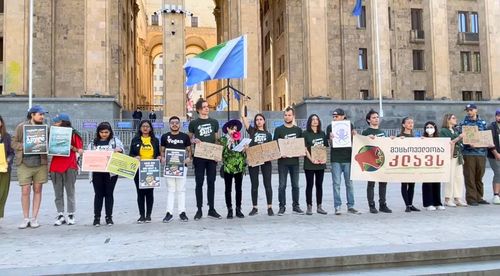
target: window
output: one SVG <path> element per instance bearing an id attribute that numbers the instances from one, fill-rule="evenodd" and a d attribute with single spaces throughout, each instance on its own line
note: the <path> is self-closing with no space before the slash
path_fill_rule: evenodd
<path id="1" fill-rule="evenodd" d="M 415 90 L 414 93 L 414 100 L 425 100 L 425 90 Z"/>
<path id="2" fill-rule="evenodd" d="M 4 53 L 3 49 L 4 45 L 3 41 L 3 37 L 0 37 L 0 62 L 3 62 L 3 51 Z"/>
<path id="3" fill-rule="evenodd" d="M 480 52 L 474 52 L 474 72 L 481 72 L 481 63 Z"/>
<path id="4" fill-rule="evenodd" d="M 421 9 L 411 9 L 411 26 L 412 30 L 423 30 L 422 16 L 423 10 Z"/>
<path id="5" fill-rule="evenodd" d="M 471 57 L 470 52 L 462 52 L 460 53 L 461 65 L 461 71 L 464 72 L 470 72 L 471 70 Z"/>
<path id="6" fill-rule="evenodd" d="M 470 12 L 470 17 L 471 27 L 470 32 L 475 33 L 479 33 L 479 28 L 478 13 L 476 12 L 472 12 L 471 14 Z"/>
<path id="7" fill-rule="evenodd" d="M 357 18 L 357 28 L 366 28 L 366 10 L 365 6 L 362 6 L 361 12 L 360 14 Z"/>
<path id="8" fill-rule="evenodd" d="M 472 94 L 473 96 L 472 91 L 462 91 L 462 100 L 465 101 L 472 101 L 473 99 Z"/>
<path id="9" fill-rule="evenodd" d="M 391 9 L 392 8 L 388 7 L 388 19 L 389 29 L 392 30 L 392 20 Z"/>
<path id="10" fill-rule="evenodd" d="M 413 70 L 425 70 L 424 59 L 424 51 L 422 50 L 413 50 Z"/>
<path id="11" fill-rule="evenodd" d="M 198 27 L 198 17 L 194 16 L 191 16 L 191 27 Z"/>
<path id="12" fill-rule="evenodd" d="M 267 86 L 271 85 L 271 74 L 270 69 L 267 69 L 265 73 L 266 85 Z"/>
<path id="13" fill-rule="evenodd" d="M 267 53 L 269 51 L 270 47 L 270 33 L 268 32 L 265 36 L 264 41 L 264 45 L 265 53 Z"/>
<path id="14" fill-rule="evenodd" d="M 154 13 L 151 17 L 151 25 L 156 26 L 160 25 L 159 24 L 159 15 L 156 13 Z"/>
<path id="15" fill-rule="evenodd" d="M 279 97 L 279 110 L 283 110 L 284 109 L 284 105 L 283 98 L 285 97 Z"/>
<path id="16" fill-rule="evenodd" d="M 4 13 L 4 0 L 0 0 L 0 13 Z"/>
<path id="17" fill-rule="evenodd" d="M 278 58 L 279 67 L 279 71 L 278 76 L 281 76 L 285 71 L 285 56 L 283 55 Z"/>
<path id="18" fill-rule="evenodd" d="M 159 80 L 162 81 L 163 81 L 163 75 L 159 75 Z"/>
<path id="19" fill-rule="evenodd" d="M 367 62 L 367 49 L 365 48 L 359 48 L 358 59 L 358 69 L 361 70 L 366 70 L 368 69 Z"/>
<path id="20" fill-rule="evenodd" d="M 458 26 L 459 32 L 467 32 L 468 30 L 468 16 L 467 12 L 459 11 L 458 14 Z"/>
<path id="21" fill-rule="evenodd" d="M 477 12 L 473 12 L 459 11 L 458 14 L 458 30 L 463 33 L 466 32 L 475 33 L 479 33 L 479 23 L 478 14 Z"/>
<path id="22" fill-rule="evenodd" d="M 363 100 L 368 100 L 369 98 L 369 90 L 360 90 L 360 99 Z"/>
<path id="23" fill-rule="evenodd" d="M 390 67 L 391 71 L 394 71 L 393 54 L 392 49 L 390 49 Z"/>
<path id="24" fill-rule="evenodd" d="M 475 96 L 476 94 L 476 97 L 475 101 L 482 101 L 483 99 L 482 95 L 482 91 L 476 91 Z"/>
<path id="25" fill-rule="evenodd" d="M 263 13 L 264 15 L 267 14 L 268 11 L 270 7 L 269 2 L 269 0 L 265 0 L 264 2 L 263 9 Z"/>
<path id="26" fill-rule="evenodd" d="M 277 37 L 279 37 L 284 31 L 284 16 L 283 11 L 278 18 L 277 21 Z"/>

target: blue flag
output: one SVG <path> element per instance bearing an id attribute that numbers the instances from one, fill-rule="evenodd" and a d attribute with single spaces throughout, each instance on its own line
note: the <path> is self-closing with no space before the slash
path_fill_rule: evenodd
<path id="1" fill-rule="evenodd" d="M 217 111 L 221 111 L 225 110 L 228 106 L 226 101 L 224 97 L 222 97 L 220 101 L 218 106 L 217 107 Z"/>
<path id="2" fill-rule="evenodd" d="M 240 101 L 240 97 L 239 93 L 238 93 L 235 91 L 233 91 L 234 97 L 238 102 Z"/>
<path id="3" fill-rule="evenodd" d="M 362 11 L 362 0 L 356 0 L 356 3 L 354 8 L 352 12 L 352 15 L 356 16 L 360 16 Z"/>

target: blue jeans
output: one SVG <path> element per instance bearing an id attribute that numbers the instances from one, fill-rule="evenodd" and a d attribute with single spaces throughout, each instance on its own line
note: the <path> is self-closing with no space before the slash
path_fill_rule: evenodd
<path id="1" fill-rule="evenodd" d="M 353 208 L 355 203 L 354 198 L 354 194 L 352 182 L 350 179 L 350 169 L 351 163 L 338 163 L 334 162 L 330 164 L 332 168 L 331 170 L 333 186 L 334 202 L 334 206 L 337 210 L 342 204 L 340 192 L 341 178 L 343 172 L 346 188 L 347 206 L 349 208 Z"/>
<path id="2" fill-rule="evenodd" d="M 292 193 L 293 207 L 299 206 L 299 186 L 298 182 L 299 178 L 299 165 L 288 165 L 278 164 L 279 182 L 278 192 L 279 206 L 284 208 L 286 205 L 286 194 L 287 178 L 287 174 L 290 173 L 291 182 L 292 186 Z"/>

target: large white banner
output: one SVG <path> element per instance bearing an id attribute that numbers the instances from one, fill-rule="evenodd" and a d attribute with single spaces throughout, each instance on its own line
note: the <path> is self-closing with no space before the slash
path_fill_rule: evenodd
<path id="1" fill-rule="evenodd" d="M 377 137 L 373 139 L 366 136 L 358 135 L 353 136 L 353 144 L 351 162 L 351 180 L 371 181 L 382 182 L 449 182 L 450 178 L 451 151 L 450 138 L 403 138 L 397 137 L 393 139 L 385 137 Z"/>

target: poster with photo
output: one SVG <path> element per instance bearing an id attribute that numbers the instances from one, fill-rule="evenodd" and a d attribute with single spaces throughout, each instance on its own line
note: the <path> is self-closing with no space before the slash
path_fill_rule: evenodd
<path id="1" fill-rule="evenodd" d="M 48 154 L 48 132 L 47 125 L 23 125 L 23 153 L 27 155 L 32 154 Z"/>
<path id="2" fill-rule="evenodd" d="M 179 178 L 186 178 L 187 168 L 184 164 L 186 152 L 180 149 L 171 149 L 167 148 L 165 151 L 165 157 L 166 163 L 165 161 L 164 177 Z"/>
<path id="3" fill-rule="evenodd" d="M 150 160 L 141 160 L 139 168 L 139 189 L 151 188 L 155 188 L 160 187 L 161 180 L 160 175 L 161 177 L 160 170 L 160 160 L 154 159 Z"/>
<path id="4" fill-rule="evenodd" d="M 50 130 L 49 141 L 49 145 L 48 154 L 55 156 L 69 156 L 71 148 L 71 142 L 73 130 L 71 127 L 63 127 L 51 126 Z"/>

